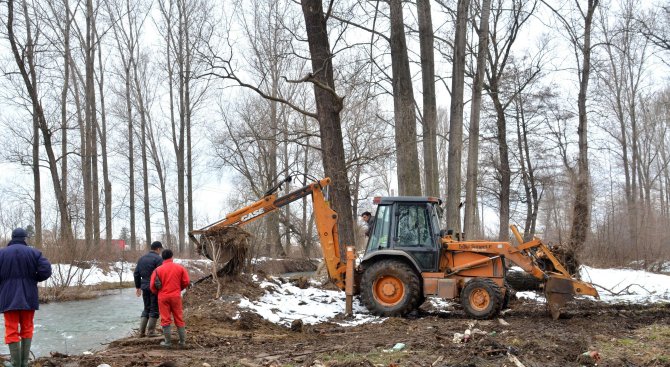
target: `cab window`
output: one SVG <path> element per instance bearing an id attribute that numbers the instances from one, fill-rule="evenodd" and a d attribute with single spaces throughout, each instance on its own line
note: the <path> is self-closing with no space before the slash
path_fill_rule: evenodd
<path id="1" fill-rule="evenodd" d="M 403 247 L 433 247 L 431 232 L 430 217 L 427 209 L 425 205 L 407 204 L 399 204 L 397 208 L 398 214 L 398 220 L 394 236 L 397 242 L 396 246 Z"/>
<path id="2" fill-rule="evenodd" d="M 388 235 L 390 231 L 391 221 L 391 207 L 386 205 L 379 205 L 377 211 L 373 227 L 368 244 L 367 252 L 379 249 L 385 249 L 389 247 L 389 240 Z"/>

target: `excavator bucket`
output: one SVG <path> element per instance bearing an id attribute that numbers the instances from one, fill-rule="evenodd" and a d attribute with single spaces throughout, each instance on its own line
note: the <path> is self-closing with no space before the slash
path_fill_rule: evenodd
<path id="1" fill-rule="evenodd" d="M 553 319 L 558 319 L 561 311 L 565 304 L 573 299 L 575 295 L 587 295 L 599 298 L 598 292 L 596 290 L 592 285 L 563 275 L 553 274 L 548 276 L 548 278 L 544 286 L 545 290 L 545 296 L 547 301 L 547 305 L 551 313 Z"/>

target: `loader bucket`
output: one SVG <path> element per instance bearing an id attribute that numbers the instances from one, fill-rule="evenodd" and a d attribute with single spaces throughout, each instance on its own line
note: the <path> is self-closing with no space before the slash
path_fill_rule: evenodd
<path id="1" fill-rule="evenodd" d="M 558 319 L 561 311 L 565 304 L 573 299 L 575 295 L 587 295 L 599 298 L 598 292 L 596 290 L 591 284 L 557 274 L 548 275 L 548 278 L 544 286 L 545 290 L 545 296 L 547 301 L 547 305 L 551 313 L 553 319 Z"/>

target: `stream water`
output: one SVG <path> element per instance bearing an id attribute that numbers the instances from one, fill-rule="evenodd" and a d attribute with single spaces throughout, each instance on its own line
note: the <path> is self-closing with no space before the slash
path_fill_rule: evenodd
<path id="1" fill-rule="evenodd" d="M 138 327 L 142 306 L 141 298 L 136 297 L 134 287 L 115 291 L 95 299 L 78 301 L 60 302 L 40 305 L 40 309 L 35 314 L 35 328 L 32 346 L 32 352 L 38 357 L 47 355 L 53 351 L 70 354 L 79 354 L 86 351 L 102 349 L 104 344 L 120 338 L 128 336 L 132 333 L 132 329 Z M 8 348 L 4 343 L 4 322 L 0 320 L 0 335 L 3 339 L 0 348 L 0 354 L 9 354 Z"/>

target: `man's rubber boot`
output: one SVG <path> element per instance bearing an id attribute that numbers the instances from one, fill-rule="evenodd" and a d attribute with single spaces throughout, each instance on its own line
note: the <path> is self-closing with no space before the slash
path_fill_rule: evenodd
<path id="1" fill-rule="evenodd" d="M 150 337 L 157 336 L 158 334 L 156 331 L 157 318 L 149 318 L 147 328 L 146 335 Z"/>
<path id="2" fill-rule="evenodd" d="M 21 341 L 21 352 L 22 358 L 20 367 L 27 367 L 30 359 L 30 352 L 32 340 L 31 338 L 23 338 Z"/>
<path id="3" fill-rule="evenodd" d="M 146 336 L 146 334 L 147 324 L 149 319 L 146 317 L 141 317 L 140 325 L 139 330 L 139 337 L 141 338 Z"/>
<path id="4" fill-rule="evenodd" d="M 185 327 L 178 327 L 177 329 L 179 337 L 179 346 L 180 348 L 184 348 L 185 347 L 185 343 L 186 331 Z"/>
<path id="5" fill-rule="evenodd" d="M 12 343 L 8 344 L 9 349 L 10 353 L 11 363 L 9 366 L 14 367 L 21 367 L 22 358 L 21 349 L 21 343 L 19 342 L 14 342 L 16 343 Z M 7 363 L 5 363 L 5 366 L 7 366 Z"/>
<path id="6" fill-rule="evenodd" d="M 165 348 L 169 349 L 172 347 L 171 336 L 171 326 L 164 326 L 163 329 L 164 341 L 160 343 L 161 346 Z"/>

